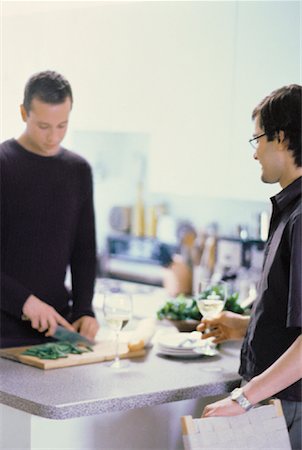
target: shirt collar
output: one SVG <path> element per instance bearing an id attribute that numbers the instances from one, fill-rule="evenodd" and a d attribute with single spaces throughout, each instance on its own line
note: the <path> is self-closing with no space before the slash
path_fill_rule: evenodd
<path id="1" fill-rule="evenodd" d="M 270 198 L 271 202 L 272 202 L 273 206 L 278 208 L 278 210 L 283 210 L 296 199 L 300 196 L 301 198 L 301 190 L 302 186 L 301 182 L 302 180 L 302 176 L 300 176 L 289 185 L 273 197 Z"/>

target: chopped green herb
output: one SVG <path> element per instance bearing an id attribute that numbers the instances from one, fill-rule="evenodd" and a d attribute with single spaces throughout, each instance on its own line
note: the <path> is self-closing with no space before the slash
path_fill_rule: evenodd
<path id="1" fill-rule="evenodd" d="M 68 354 L 80 354 L 93 351 L 93 350 L 90 346 L 86 346 L 82 344 L 80 345 L 73 344 L 67 341 L 62 341 L 57 343 L 49 343 L 38 345 L 34 347 L 30 347 L 22 353 L 23 355 L 34 356 L 40 359 L 52 359 L 67 358 Z"/>

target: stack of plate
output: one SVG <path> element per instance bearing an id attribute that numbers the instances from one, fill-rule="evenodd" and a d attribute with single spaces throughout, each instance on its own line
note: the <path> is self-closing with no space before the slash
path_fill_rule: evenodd
<path id="1" fill-rule="evenodd" d="M 165 355 L 183 358 L 187 358 L 198 357 L 203 355 L 210 356 L 215 356 L 218 352 L 214 345 L 211 343 L 205 341 L 207 340 L 201 340 L 200 333 L 196 332 L 188 333 L 182 332 L 180 333 L 168 333 L 160 337 L 157 342 L 158 347 L 157 348 L 157 352 Z"/>

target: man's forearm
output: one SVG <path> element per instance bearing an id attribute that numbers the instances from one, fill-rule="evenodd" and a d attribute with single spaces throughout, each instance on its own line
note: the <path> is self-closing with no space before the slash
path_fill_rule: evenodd
<path id="1" fill-rule="evenodd" d="M 251 403 L 255 404 L 272 396 L 286 388 L 302 378 L 302 336 L 299 336 L 291 346 L 277 361 L 261 374 L 253 378 L 248 384 L 244 386 L 244 393 Z"/>

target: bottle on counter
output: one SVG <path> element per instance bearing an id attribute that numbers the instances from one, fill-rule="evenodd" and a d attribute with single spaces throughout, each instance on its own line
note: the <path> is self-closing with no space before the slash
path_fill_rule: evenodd
<path id="1" fill-rule="evenodd" d="M 175 297 L 180 294 L 189 295 L 192 293 L 192 272 L 190 268 L 183 259 L 181 255 L 174 255 L 171 264 L 167 267 L 163 268 L 163 286 L 167 292 L 169 296 Z"/>
<path id="2" fill-rule="evenodd" d="M 150 206 L 148 209 L 147 214 L 147 218 L 146 235 L 149 237 L 153 237 L 154 239 L 157 235 L 157 210 L 156 206 Z"/>
<path id="3" fill-rule="evenodd" d="M 143 183 L 139 181 L 137 191 L 137 198 L 134 210 L 133 224 L 132 231 L 133 236 L 142 237 L 145 235 L 145 213 L 143 197 Z"/>

